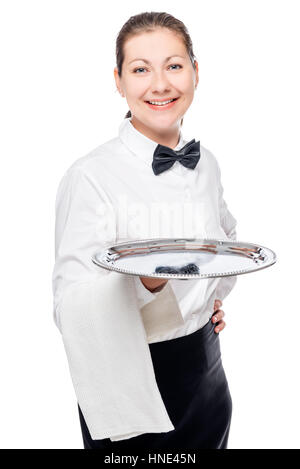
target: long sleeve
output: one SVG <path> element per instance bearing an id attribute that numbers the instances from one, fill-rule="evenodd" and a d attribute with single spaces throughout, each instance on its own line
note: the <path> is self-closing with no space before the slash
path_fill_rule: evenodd
<path id="1" fill-rule="evenodd" d="M 59 185 L 56 202 L 55 247 L 55 264 L 53 272 L 54 320 L 61 333 L 77 400 L 93 439 L 101 439 L 109 437 L 112 441 L 130 438 L 147 432 L 166 432 L 174 429 L 165 407 L 157 385 L 145 330 L 137 303 L 136 294 L 132 277 L 98 268 L 91 260 L 92 255 L 106 244 L 115 242 L 116 226 L 113 207 L 108 197 L 99 184 L 81 167 L 70 167 Z"/>
<path id="2" fill-rule="evenodd" d="M 218 181 L 219 203 L 220 223 L 228 239 L 236 240 L 237 235 L 236 232 L 237 221 L 229 210 L 225 201 L 223 197 L 224 190 L 221 181 L 221 174 L 220 169 L 217 163 L 218 175 Z M 228 295 L 235 285 L 237 281 L 237 276 L 230 276 L 226 277 L 221 277 L 217 286 L 216 291 L 216 298 L 222 301 Z"/>
<path id="3" fill-rule="evenodd" d="M 57 193 L 55 206 L 56 210 L 55 231 L 55 264 L 52 277 L 54 298 L 53 311 L 56 325 L 60 330 L 60 306 L 63 295 L 67 290 L 69 286 L 91 280 L 104 275 L 108 276 L 109 272 L 96 266 L 91 260 L 92 255 L 107 243 L 115 243 L 116 235 L 114 213 L 113 209 L 106 195 L 90 176 L 85 173 L 79 166 L 68 170 L 61 181 Z"/>

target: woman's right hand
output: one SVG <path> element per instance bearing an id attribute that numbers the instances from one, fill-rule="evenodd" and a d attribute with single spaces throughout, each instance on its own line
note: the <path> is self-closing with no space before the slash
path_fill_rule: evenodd
<path id="1" fill-rule="evenodd" d="M 144 286 L 151 292 L 157 292 L 162 290 L 167 282 L 169 281 L 159 278 L 143 277 L 139 277 Z"/>

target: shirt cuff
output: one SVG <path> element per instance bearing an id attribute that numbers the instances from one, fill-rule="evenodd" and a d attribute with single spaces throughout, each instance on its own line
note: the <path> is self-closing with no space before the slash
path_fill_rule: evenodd
<path id="1" fill-rule="evenodd" d="M 137 297 L 139 308 L 141 308 L 147 304 L 155 300 L 159 292 L 155 293 L 151 293 L 143 284 L 141 281 L 139 276 L 134 276 L 134 280 L 136 289 Z"/>

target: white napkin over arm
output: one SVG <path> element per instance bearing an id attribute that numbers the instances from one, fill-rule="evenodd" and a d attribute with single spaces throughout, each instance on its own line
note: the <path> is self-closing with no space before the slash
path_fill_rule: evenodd
<path id="1" fill-rule="evenodd" d="M 59 186 L 56 199 L 55 247 L 55 261 L 52 280 L 54 299 L 53 310 L 55 323 L 61 332 L 75 393 L 92 438 L 97 439 L 109 438 L 113 441 L 130 438 L 144 433 L 172 431 L 174 427 L 169 417 L 156 382 L 147 336 L 138 305 L 132 277 L 102 269 L 91 262 L 92 255 L 107 243 L 116 242 L 116 226 L 113 207 L 104 191 L 81 166 L 74 166 L 67 171 Z"/>

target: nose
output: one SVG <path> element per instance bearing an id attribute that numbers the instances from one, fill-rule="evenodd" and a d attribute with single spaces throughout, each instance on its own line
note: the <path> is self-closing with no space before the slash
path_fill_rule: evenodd
<path id="1" fill-rule="evenodd" d="M 162 71 L 160 72 L 153 73 L 152 79 L 151 83 L 152 93 L 156 92 L 157 93 L 163 93 L 170 90 L 170 84 L 168 79 L 166 75 Z"/>

